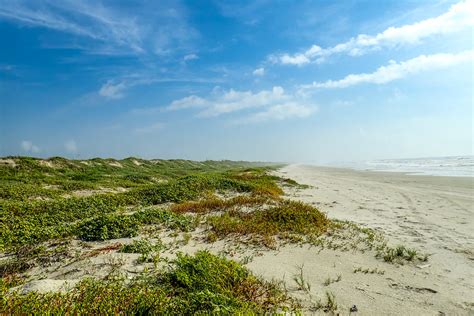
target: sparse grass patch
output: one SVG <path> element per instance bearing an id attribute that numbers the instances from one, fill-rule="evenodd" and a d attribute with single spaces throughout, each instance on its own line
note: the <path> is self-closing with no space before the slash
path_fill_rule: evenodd
<path id="1" fill-rule="evenodd" d="M 384 275 L 385 273 L 385 271 L 377 268 L 370 269 L 368 268 L 363 269 L 362 267 L 356 267 L 358 268 L 354 268 L 353 273 L 358 273 L 371 274 L 375 274 Z"/>
<path id="2" fill-rule="evenodd" d="M 311 287 L 309 283 L 305 279 L 303 272 L 304 265 L 300 265 L 302 266 L 298 266 L 298 273 L 293 276 L 293 280 L 296 282 L 298 290 L 302 290 L 308 293 L 311 291 Z"/>
<path id="3" fill-rule="evenodd" d="M 320 300 L 311 307 L 311 310 L 314 311 L 323 310 L 325 313 L 334 312 L 338 309 L 338 305 L 336 301 L 335 296 L 332 292 L 326 292 L 325 295 L 325 301 Z"/>
<path id="4" fill-rule="evenodd" d="M 414 249 L 408 248 L 402 245 L 398 246 L 394 248 L 390 247 L 387 247 L 378 252 L 377 256 L 383 258 L 384 261 L 392 263 L 393 262 L 403 263 L 403 260 L 409 261 L 413 261 L 417 259 L 417 251 Z"/>
<path id="5" fill-rule="evenodd" d="M 323 281 L 323 285 L 328 286 L 333 283 L 336 283 L 342 280 L 342 275 L 339 274 L 336 278 L 329 278 L 331 277 L 326 278 L 324 282 Z"/>

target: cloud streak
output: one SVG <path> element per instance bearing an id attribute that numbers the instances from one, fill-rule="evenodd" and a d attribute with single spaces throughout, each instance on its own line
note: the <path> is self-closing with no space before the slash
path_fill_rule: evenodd
<path id="1" fill-rule="evenodd" d="M 340 80 L 329 80 L 322 82 L 314 82 L 310 84 L 300 86 L 301 90 L 318 89 L 323 89 L 346 88 L 352 86 L 366 83 L 377 84 L 384 84 L 399 79 L 401 79 L 409 75 L 431 70 L 439 69 L 457 65 L 462 63 L 474 61 L 474 49 L 456 54 L 450 54 L 444 53 L 429 55 L 421 55 L 412 59 L 400 62 L 391 61 L 388 65 L 379 67 L 376 71 L 369 73 L 351 74 Z"/>
<path id="2" fill-rule="evenodd" d="M 378 50 L 384 47 L 394 47 L 402 45 L 409 45 L 418 43 L 424 39 L 437 35 L 448 34 L 464 30 L 472 29 L 474 25 L 474 1 L 468 0 L 457 3 L 451 6 L 448 11 L 439 16 L 423 20 L 418 22 L 397 27 L 389 27 L 382 32 L 375 35 L 360 34 L 346 42 L 340 43 L 332 47 L 324 48 L 317 45 L 313 45 L 305 51 L 300 53 L 292 54 L 287 53 L 269 55 L 268 60 L 274 64 L 295 65 L 300 66 L 312 63 L 322 63 L 330 56 L 338 54 L 345 54 L 351 56 L 356 56 L 363 55 L 371 51 Z"/>
<path id="3" fill-rule="evenodd" d="M 71 35 L 79 39 L 88 40 L 88 42 L 74 43 L 74 47 L 96 54 L 116 55 L 127 54 L 155 53 L 160 54 L 183 43 L 196 35 L 196 31 L 187 25 L 184 14 L 179 6 L 171 6 L 164 4 L 153 3 L 153 7 L 149 7 L 137 5 L 127 11 L 110 5 L 106 6 L 100 1 L 36 1 L 32 2 L 19 0 L 5 1 L 0 1 L 0 19 L 9 21 L 32 27 L 39 27 L 51 29 Z"/>
<path id="4" fill-rule="evenodd" d="M 202 117 L 215 117 L 238 112 L 246 112 L 246 117 L 234 121 L 237 123 L 249 123 L 266 121 L 271 120 L 282 120 L 290 118 L 301 118 L 306 117 L 313 113 L 315 109 L 314 105 L 307 104 L 306 100 L 300 100 L 293 95 L 285 92 L 283 88 L 279 86 L 275 86 L 270 90 L 262 90 L 257 92 L 247 91 L 240 91 L 232 89 L 225 91 L 220 89 L 216 89 L 206 98 L 193 95 L 172 101 L 165 109 L 171 111 L 190 109 L 194 109 L 198 110 L 197 116 Z"/>

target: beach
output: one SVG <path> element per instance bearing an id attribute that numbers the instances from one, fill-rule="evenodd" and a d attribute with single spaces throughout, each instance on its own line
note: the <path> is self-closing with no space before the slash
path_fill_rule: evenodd
<path id="1" fill-rule="evenodd" d="M 415 266 L 406 265 L 402 266 L 383 264 L 365 254 L 355 253 L 350 254 L 325 251 L 313 256 L 307 251 L 296 248 L 283 249 L 272 264 L 276 270 L 269 271 L 263 267 L 270 259 L 255 260 L 251 266 L 268 277 L 276 277 L 285 273 L 285 267 L 304 264 L 314 288 L 321 288 L 321 272 L 334 276 L 342 273 L 342 280 L 330 286 L 343 310 L 354 304 L 359 307 L 359 315 L 398 315 L 402 314 L 417 315 L 472 315 L 474 306 L 474 199 L 473 178 L 422 176 L 407 175 L 400 173 L 361 171 L 300 165 L 289 165 L 279 170 L 276 174 L 310 186 L 303 190 L 290 189 L 286 192 L 290 197 L 316 206 L 332 219 L 347 220 L 383 233 L 390 244 L 412 247 L 429 255 L 428 263 Z M 349 271 L 356 266 L 380 267 L 386 271 L 383 275 L 361 277 Z"/>
<path id="2" fill-rule="evenodd" d="M 242 162 L 147 161 L 138 159 L 79 161 L 54 158 L 48 160 L 12 158 L 1 160 L 6 175 L 12 168 L 28 164 L 38 176 L 46 171 L 62 187 L 39 183 L 30 184 L 29 191 L 19 191 L 24 185 L 23 181 L 13 186 L 5 180 L 2 184 L 10 199 L 3 204 L 14 220 L 5 223 L 2 241 L 6 251 L 0 253 L 0 271 L 7 285 L 2 290 L 10 306 L 29 304 L 26 310 L 44 312 L 46 296 L 30 298 L 22 294 L 35 292 L 90 293 L 89 298 L 106 300 L 103 304 L 112 304 L 110 299 L 134 287 L 130 294 L 140 296 L 143 291 L 173 289 L 180 285 L 155 283 L 156 278 L 173 273 L 184 261 L 191 260 L 201 268 L 188 270 L 189 276 L 197 279 L 196 292 L 202 293 L 201 284 L 222 278 L 226 269 L 207 274 L 217 261 L 249 273 L 254 295 L 241 298 L 243 306 L 251 301 L 262 306 L 260 311 L 297 311 L 305 315 L 474 315 L 473 178 L 411 175 L 393 172 L 362 171 L 301 165 L 262 167 Z M 83 168 L 104 175 L 93 181 L 87 179 L 72 186 L 65 186 L 70 180 L 59 171 L 65 169 L 74 175 L 82 174 Z M 110 297 L 99 295 L 86 285 L 91 280 L 108 291 Z M 215 310 L 205 303 L 210 294 L 202 296 L 204 303 L 195 304 L 193 311 Z M 71 225 L 64 217 L 74 215 L 78 221 L 65 232 L 62 220 Z M 38 209 L 43 210 L 41 219 L 49 224 L 46 230 L 35 222 Z M 63 302 L 71 312 L 78 303 L 62 295 Z M 240 282 L 228 286 L 241 296 Z M 284 293 L 284 299 L 273 306 L 271 302 L 279 297 L 274 293 Z M 27 212 L 18 214 L 12 206 L 23 207 Z M 96 208 L 97 200 L 109 207 Z M 130 187 L 131 172 L 136 181 Z M 17 176 L 21 181 L 35 179 Z M 265 302 L 260 295 L 269 295 Z M 22 225 L 30 229 L 16 229 Z M 184 309 L 189 304 L 179 303 Z"/>

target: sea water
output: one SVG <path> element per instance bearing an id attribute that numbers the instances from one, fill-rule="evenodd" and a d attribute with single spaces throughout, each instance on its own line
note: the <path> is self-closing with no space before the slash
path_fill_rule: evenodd
<path id="1" fill-rule="evenodd" d="M 346 166 L 354 169 L 363 170 L 409 173 L 415 175 L 453 176 L 462 177 L 474 177 L 474 156 L 452 156 L 450 157 L 436 157 L 426 158 L 404 159 L 389 159 L 375 160 L 357 163 L 349 164 Z"/>

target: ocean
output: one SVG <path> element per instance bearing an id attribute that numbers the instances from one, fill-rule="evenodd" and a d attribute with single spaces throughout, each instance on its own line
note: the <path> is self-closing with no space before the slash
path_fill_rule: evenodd
<path id="1" fill-rule="evenodd" d="M 452 156 L 450 157 L 436 157 L 426 158 L 404 159 L 386 159 L 360 162 L 337 164 L 342 167 L 347 167 L 358 170 L 382 171 L 389 172 L 398 172 L 407 173 L 413 175 L 453 176 L 460 177 L 474 177 L 474 156 Z"/>

